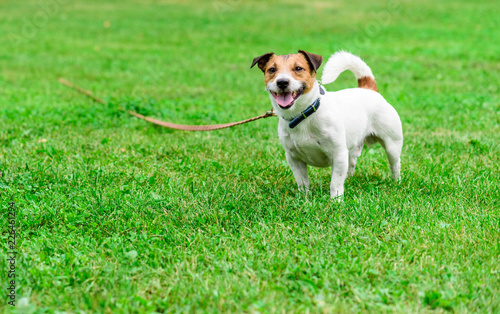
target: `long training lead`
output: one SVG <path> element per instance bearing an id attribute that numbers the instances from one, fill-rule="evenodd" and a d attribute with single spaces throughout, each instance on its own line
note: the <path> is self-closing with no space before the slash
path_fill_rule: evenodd
<path id="1" fill-rule="evenodd" d="M 256 117 L 251 118 L 240 121 L 222 124 L 208 125 L 185 125 L 162 121 L 144 116 L 134 111 L 126 110 L 127 113 L 131 115 L 144 120 L 153 124 L 172 129 L 188 131 L 209 131 L 222 129 L 231 127 L 243 124 L 254 121 L 259 119 L 271 117 L 276 116 L 272 110 L 265 113 Z M 82 88 L 75 85 L 68 81 L 63 78 L 59 78 L 60 83 L 69 87 L 90 98 L 96 102 L 101 104 L 105 104 L 105 101 L 97 97 L 90 92 Z"/>

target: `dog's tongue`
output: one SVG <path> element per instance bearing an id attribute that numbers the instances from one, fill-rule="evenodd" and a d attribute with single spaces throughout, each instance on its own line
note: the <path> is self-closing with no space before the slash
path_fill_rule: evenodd
<path id="1" fill-rule="evenodd" d="M 275 97 L 276 101 L 280 106 L 284 107 L 288 107 L 293 101 L 292 93 L 288 92 L 283 92 L 285 93 L 280 93 Z"/>

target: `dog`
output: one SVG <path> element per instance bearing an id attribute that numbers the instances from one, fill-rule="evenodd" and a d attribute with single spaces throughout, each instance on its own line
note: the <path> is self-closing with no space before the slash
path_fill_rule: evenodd
<path id="1" fill-rule="evenodd" d="M 324 68 L 321 81 L 323 85 L 334 82 L 341 73 L 347 70 L 353 72 L 358 82 L 358 87 L 327 93 L 316 77 L 317 71 L 323 60 L 322 56 L 299 50 L 297 54 L 277 55 L 271 52 L 254 58 L 251 67 L 257 64 L 264 74 L 265 88 L 269 95 L 274 111 L 279 118 L 278 129 L 279 138 L 285 151 L 286 159 L 292 171 L 300 191 L 309 192 L 309 183 L 307 165 L 318 167 L 332 167 L 332 177 L 330 187 L 330 197 L 340 200 L 344 193 L 344 182 L 348 176 L 353 176 L 357 160 L 360 155 L 364 145 L 379 142 L 385 150 L 390 166 L 392 178 L 399 181 L 401 164 L 400 158 L 403 142 L 402 124 L 398 113 L 378 92 L 376 82 L 371 70 L 359 57 L 344 51 L 337 52 L 330 57 Z"/>

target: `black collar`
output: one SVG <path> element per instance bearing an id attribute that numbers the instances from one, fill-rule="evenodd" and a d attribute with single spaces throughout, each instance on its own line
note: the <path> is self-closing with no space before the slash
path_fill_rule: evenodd
<path id="1" fill-rule="evenodd" d="M 320 98 L 316 99 L 314 103 L 301 112 L 301 114 L 296 117 L 289 122 L 289 127 L 293 129 L 294 128 L 304 120 L 311 115 L 317 111 L 320 106 Z M 326 94 L 325 93 L 322 87 L 320 85 L 319 87 L 321 96 L 322 95 Z"/>

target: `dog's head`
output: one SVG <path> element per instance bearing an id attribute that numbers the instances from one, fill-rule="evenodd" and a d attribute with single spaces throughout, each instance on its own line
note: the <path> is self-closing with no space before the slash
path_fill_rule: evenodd
<path id="1" fill-rule="evenodd" d="M 316 73 L 322 62 L 323 58 L 322 56 L 299 50 L 297 54 L 285 55 L 275 55 L 273 52 L 254 58 L 251 68 L 256 64 L 264 73 L 264 78 L 266 86 L 266 90 L 272 95 L 271 99 L 279 106 L 278 109 L 287 110 L 293 107 L 296 103 L 302 105 L 308 106 L 310 101 L 306 96 L 312 89 L 315 83 Z"/>

